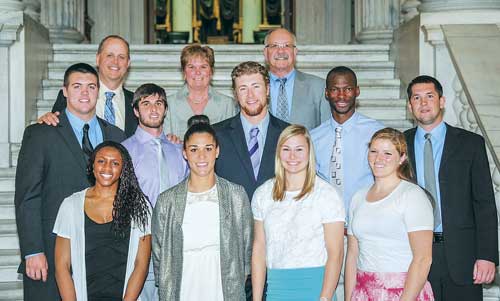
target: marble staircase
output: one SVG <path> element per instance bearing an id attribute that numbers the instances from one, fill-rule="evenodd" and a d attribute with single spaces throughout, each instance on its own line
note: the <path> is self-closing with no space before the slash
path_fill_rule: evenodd
<path id="1" fill-rule="evenodd" d="M 411 124 L 407 117 L 406 102 L 400 95 L 400 81 L 395 75 L 395 65 L 389 58 L 389 47 L 381 45 L 304 46 L 298 45 L 299 52 L 297 66 L 302 71 L 324 77 L 331 68 L 338 65 L 345 65 L 355 69 L 362 92 L 357 102 L 359 111 L 373 118 L 379 119 L 387 125 L 402 129 L 410 128 Z M 19 260 L 18 240 L 16 230 L 13 204 L 15 167 L 0 170 L 0 300 L 22 300 L 22 284 L 18 279 L 17 268 Z M 152 82 L 156 83 L 167 89 L 167 94 L 171 94 L 183 84 L 180 69 L 180 53 L 183 46 L 173 45 L 131 45 L 131 67 L 125 86 L 133 92 L 141 83 Z M 43 81 L 43 89 L 37 102 L 38 116 L 50 110 L 61 87 L 65 69 L 70 65 L 77 62 L 85 62 L 94 65 L 97 45 L 88 45 L 54 44 L 53 49 L 53 60 L 49 63 L 48 76 Z M 216 63 L 213 84 L 215 88 L 228 95 L 232 95 L 230 73 L 234 66 L 243 61 L 254 60 L 263 63 L 262 45 L 214 45 Z M 12 157 L 17 158 L 15 149 Z"/>

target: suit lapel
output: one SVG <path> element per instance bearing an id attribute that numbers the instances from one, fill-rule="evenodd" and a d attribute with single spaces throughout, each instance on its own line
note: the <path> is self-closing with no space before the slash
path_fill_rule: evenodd
<path id="1" fill-rule="evenodd" d="M 292 98 L 290 120 L 301 120 L 301 113 L 309 111 L 307 106 L 311 104 L 310 102 L 302 101 L 303 97 L 303 92 L 307 90 L 306 83 L 305 83 L 303 74 L 297 70 L 296 71 L 294 82 L 293 93 Z"/>
<path id="2" fill-rule="evenodd" d="M 231 127 L 230 136 L 235 149 L 242 163 L 245 170 L 250 178 L 255 180 L 255 176 L 254 174 L 252 165 L 248 151 L 247 143 L 245 139 L 245 135 L 243 129 L 240 118 L 240 113 L 233 118 L 231 123 Z M 261 165 L 262 168 L 262 162 Z"/>
<path id="3" fill-rule="evenodd" d="M 439 178 L 444 180 L 444 176 L 442 174 L 448 160 L 452 157 L 453 157 L 453 153 L 457 150 L 460 143 L 457 133 L 454 128 L 446 124 L 446 129 L 447 127 L 441 160 L 439 170 Z"/>
<path id="4" fill-rule="evenodd" d="M 87 167 L 87 163 L 83 151 L 71 126 L 64 111 L 63 111 L 59 117 L 60 121 L 56 128 L 58 132 L 61 136 L 66 145 L 75 158 L 75 160 L 85 171 Z"/>
<path id="5" fill-rule="evenodd" d="M 410 161 L 411 169 L 413 173 L 415 182 L 417 178 L 416 164 L 415 159 L 415 152 L 414 143 L 416 131 L 416 128 L 414 128 L 409 130 L 407 137 L 408 137 L 407 142 L 408 153 Z"/>
<path id="6" fill-rule="evenodd" d="M 257 179 L 259 183 L 264 178 L 266 181 L 268 177 L 264 176 L 267 175 L 274 174 L 274 160 L 276 149 L 276 143 L 281 132 L 280 128 L 275 124 L 276 118 L 270 115 L 269 123 L 267 131 L 266 139 L 261 159 L 259 171 Z"/>

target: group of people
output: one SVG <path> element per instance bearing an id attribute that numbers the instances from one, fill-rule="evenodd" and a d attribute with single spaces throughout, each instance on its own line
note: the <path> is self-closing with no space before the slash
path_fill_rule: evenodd
<path id="1" fill-rule="evenodd" d="M 218 92 L 210 86 L 214 70 L 214 53 L 208 46 L 188 45 L 181 52 L 181 66 L 186 84 L 168 100 L 164 89 L 152 83 L 142 85 L 133 93 L 122 87 L 130 62 L 128 42 L 118 36 L 108 36 L 100 43 L 96 56 L 97 70 L 85 63 L 74 64 L 65 71 L 63 87 L 51 112 L 25 130 L 17 167 L 15 200 L 25 300 L 323 300 L 482 300 L 482 284 L 493 281 L 498 263 L 497 215 L 484 140 L 479 135 L 448 125 L 443 120 L 445 101 L 441 84 L 430 76 L 417 76 L 408 86 L 408 107 L 418 126 L 403 133 L 356 112 L 356 99 L 360 93 L 356 75 L 348 66 L 334 67 L 325 80 L 294 69 L 297 52 L 295 36 L 285 29 L 276 29 L 266 35 L 264 53 L 267 67 L 252 61 L 239 63 L 231 72 L 234 100 Z M 344 291 L 335 290 L 343 277 Z"/>

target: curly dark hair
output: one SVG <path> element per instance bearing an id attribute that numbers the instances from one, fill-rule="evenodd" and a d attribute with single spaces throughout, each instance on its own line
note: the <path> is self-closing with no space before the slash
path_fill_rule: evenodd
<path id="1" fill-rule="evenodd" d="M 148 217 L 151 213 L 148 205 L 149 201 L 146 195 L 142 192 L 135 174 L 131 157 L 125 147 L 118 143 L 111 141 L 105 141 L 97 146 L 92 153 L 89 162 L 87 169 L 87 175 L 92 187 L 96 182 L 93 165 L 95 161 L 96 155 L 100 150 L 106 147 L 114 148 L 120 152 L 122 159 L 122 170 L 119 179 L 118 191 L 115 196 L 112 215 L 113 219 L 111 229 L 115 237 L 124 238 L 128 230 L 132 220 L 138 225 L 141 231 L 145 231 L 148 221 Z"/>

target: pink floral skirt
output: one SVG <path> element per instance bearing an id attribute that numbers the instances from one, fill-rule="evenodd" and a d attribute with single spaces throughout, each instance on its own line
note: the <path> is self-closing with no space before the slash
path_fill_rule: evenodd
<path id="1" fill-rule="evenodd" d="M 382 273 L 372 272 L 358 271 L 356 277 L 356 284 L 350 301 L 399 301 L 403 292 L 405 281 L 407 276 L 406 272 L 402 273 L 380 272 Z M 433 301 L 434 297 L 430 283 L 427 281 L 417 298 L 417 301 Z"/>

